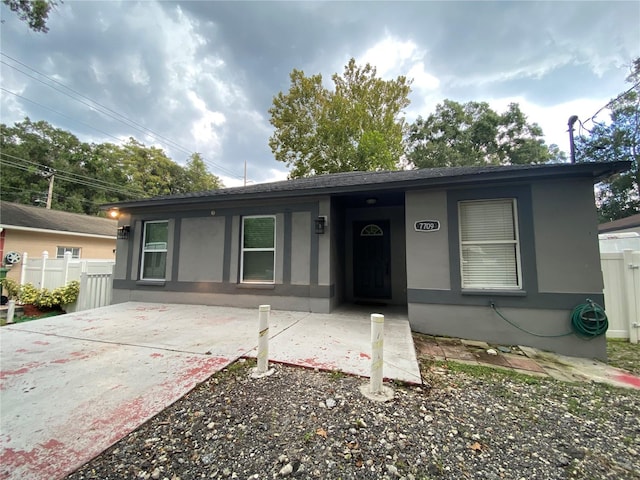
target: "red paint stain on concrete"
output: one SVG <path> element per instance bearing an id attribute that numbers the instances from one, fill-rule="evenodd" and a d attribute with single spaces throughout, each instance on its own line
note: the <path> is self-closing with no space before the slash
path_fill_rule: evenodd
<path id="1" fill-rule="evenodd" d="M 48 345 L 51 343 L 47 342 L 38 340 L 39 341 L 34 341 L 33 344 L 40 345 Z"/>
<path id="2" fill-rule="evenodd" d="M 23 348 L 21 348 L 16 350 L 15 349 L 15 353 L 23 353 L 28 352 L 28 350 Z"/>
<path id="3" fill-rule="evenodd" d="M 359 354 L 360 358 L 371 359 L 371 356 L 365 353 L 362 352 Z"/>
<path id="4" fill-rule="evenodd" d="M 306 366 L 327 370 L 334 368 L 334 365 L 318 361 L 318 359 L 314 358 L 308 358 L 304 359 L 300 359 L 298 363 L 298 361 L 294 362 L 295 364 L 300 364 Z"/>
<path id="5" fill-rule="evenodd" d="M 28 373 L 32 368 L 37 368 L 43 364 L 40 362 L 32 362 L 27 364 L 21 368 L 16 370 L 10 370 L 0 371 L 0 380 L 4 379 L 10 376 L 20 375 Z"/>
<path id="6" fill-rule="evenodd" d="M 622 374 L 616 374 L 614 377 L 616 380 L 638 389 L 640 389 L 640 377 L 638 377 L 634 375 L 625 373 L 620 373 Z"/>
<path id="7" fill-rule="evenodd" d="M 154 353 L 150 355 L 150 357 L 155 358 L 159 358 L 163 357 L 163 355 L 159 353 Z"/>
<path id="8" fill-rule="evenodd" d="M 51 439 L 40 446 L 44 447 L 42 448 L 49 449 L 59 449 L 59 448 L 64 446 L 65 445 L 61 442 L 55 439 Z"/>
<path id="9" fill-rule="evenodd" d="M 61 359 L 57 359 L 50 362 L 50 363 L 57 364 L 63 364 L 67 363 L 71 361 L 71 359 L 65 358 Z"/>

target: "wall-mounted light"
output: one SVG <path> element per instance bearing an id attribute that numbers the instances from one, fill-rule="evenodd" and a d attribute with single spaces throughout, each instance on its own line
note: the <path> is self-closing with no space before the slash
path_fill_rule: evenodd
<path id="1" fill-rule="evenodd" d="M 314 220 L 315 232 L 317 234 L 324 234 L 325 232 L 326 220 L 326 216 L 319 216 Z"/>
<path id="2" fill-rule="evenodd" d="M 116 208 L 111 208 L 108 212 L 108 216 L 113 219 L 117 219 L 118 218 L 120 213 L 118 209 Z"/>
<path id="3" fill-rule="evenodd" d="M 366 199 L 366 204 L 369 205 L 375 205 L 377 202 L 377 198 L 373 197 Z"/>
<path id="4" fill-rule="evenodd" d="M 126 226 L 122 226 L 117 229 L 117 239 L 128 239 L 130 235 L 131 227 L 128 225 L 124 225 Z"/>

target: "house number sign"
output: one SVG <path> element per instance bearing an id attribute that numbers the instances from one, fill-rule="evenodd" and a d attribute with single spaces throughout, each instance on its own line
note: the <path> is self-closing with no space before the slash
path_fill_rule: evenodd
<path id="1" fill-rule="evenodd" d="M 415 222 L 414 227 L 415 231 L 420 232 L 432 232 L 440 230 L 440 222 L 435 220 L 422 220 Z"/>

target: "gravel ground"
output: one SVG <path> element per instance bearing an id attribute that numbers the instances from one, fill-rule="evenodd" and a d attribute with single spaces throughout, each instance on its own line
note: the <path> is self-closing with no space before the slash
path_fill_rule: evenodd
<path id="1" fill-rule="evenodd" d="M 388 403 L 377 403 L 363 397 L 358 388 L 368 380 L 349 376 L 276 365 L 274 375 L 254 381 L 249 376 L 253 361 L 239 361 L 210 379 L 73 474 L 68 479 L 160 479 L 181 480 L 211 478 L 265 479 L 269 478 L 378 479 L 640 479 L 640 392 L 593 384 L 571 384 L 485 368 L 432 362 L 421 358 L 425 386 L 392 385 L 396 397 Z"/>

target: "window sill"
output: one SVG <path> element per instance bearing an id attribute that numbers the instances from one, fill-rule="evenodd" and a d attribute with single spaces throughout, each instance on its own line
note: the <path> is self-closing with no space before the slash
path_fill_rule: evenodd
<path id="1" fill-rule="evenodd" d="M 479 296 L 503 296 L 522 297 L 527 296 L 527 292 L 523 290 L 512 290 L 490 289 L 462 289 L 461 292 L 462 295 Z"/>
<path id="2" fill-rule="evenodd" d="M 236 283 L 236 288 L 241 289 L 252 289 L 271 290 L 275 289 L 275 284 L 252 283 L 238 283 L 237 285 Z"/>
<path id="3" fill-rule="evenodd" d="M 135 282 L 137 286 L 165 286 L 166 281 L 164 280 L 139 280 Z"/>

